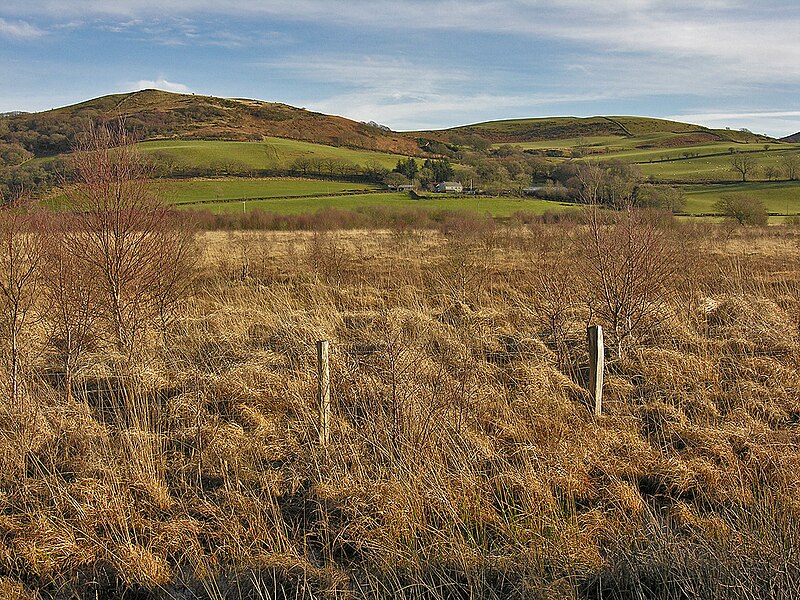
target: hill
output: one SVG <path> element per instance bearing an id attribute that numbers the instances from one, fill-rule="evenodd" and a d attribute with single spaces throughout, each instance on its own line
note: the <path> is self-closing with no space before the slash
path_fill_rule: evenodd
<path id="1" fill-rule="evenodd" d="M 719 142 L 744 143 L 772 141 L 772 138 L 742 131 L 712 129 L 692 124 L 653 118 L 622 116 L 597 116 L 588 118 L 570 117 L 558 117 L 491 121 L 437 131 L 419 132 L 419 135 L 431 135 L 450 143 L 458 143 L 472 136 L 478 136 L 492 143 L 518 143 L 551 141 L 572 139 L 578 143 L 611 142 L 628 138 L 644 138 L 642 143 L 654 147 L 659 144 L 663 147 L 691 146 Z"/>
<path id="2" fill-rule="evenodd" d="M 747 151 L 758 162 L 756 178 L 764 182 L 795 178 L 784 171 L 786 157 L 799 151 L 800 145 L 788 143 L 797 136 L 777 140 L 745 131 L 713 129 L 675 121 L 632 116 L 558 117 L 492 121 L 439 130 L 396 133 L 374 123 L 362 123 L 277 103 L 146 90 L 138 92 L 105 96 L 51 111 L 0 116 L 0 194 L 23 190 L 43 196 L 62 180 L 69 161 L 63 155 L 73 147 L 76 134 L 87 129 L 92 123 L 122 119 L 141 141 L 140 147 L 152 162 L 158 178 L 214 177 L 310 177 L 349 182 L 376 183 L 405 156 L 447 156 L 452 162 L 454 177 L 497 193 L 508 193 L 538 176 L 541 184 L 566 160 L 617 161 L 636 165 L 653 182 L 674 185 L 706 183 L 731 184 L 736 178 L 730 167 L 730 154 Z M 783 203 L 781 213 L 794 212 L 793 206 Z M 778 202 L 794 190 L 786 189 Z"/>
<path id="3" fill-rule="evenodd" d="M 784 137 L 779 140 L 783 142 L 796 143 L 800 143 L 800 132 L 799 132 L 792 135 Z"/>
<path id="4" fill-rule="evenodd" d="M 73 105 L 38 113 L 17 113 L 0 115 L 0 144 L 13 148 L 20 158 L 50 156 L 70 151 L 77 133 L 86 129 L 91 123 L 121 119 L 142 140 L 182 139 L 241 141 L 260 141 L 265 137 L 276 137 L 332 146 L 362 149 L 392 154 L 411 155 L 447 153 L 446 145 L 454 147 L 474 144 L 476 139 L 492 144 L 528 144 L 564 142 L 561 146 L 622 144 L 637 148 L 672 148 L 723 143 L 756 143 L 776 140 L 747 132 L 711 129 L 681 122 L 639 117 L 556 117 L 491 121 L 441 130 L 397 133 L 383 127 L 310 111 L 280 103 L 166 92 L 152 89 L 129 93 L 104 96 Z"/>
<path id="5" fill-rule="evenodd" d="M 288 138 L 319 144 L 350 147 L 404 155 L 420 153 L 420 149 L 413 139 L 379 127 L 276 103 L 244 99 L 231 99 L 173 93 L 154 90 L 105 96 L 77 104 L 40 113 L 20 114 L 0 119 L 0 143 L 15 145 L 36 156 L 47 156 L 69 151 L 76 135 L 93 122 L 123 119 L 127 127 L 143 140 L 178 138 L 241 141 L 260 141 L 265 136 Z"/>

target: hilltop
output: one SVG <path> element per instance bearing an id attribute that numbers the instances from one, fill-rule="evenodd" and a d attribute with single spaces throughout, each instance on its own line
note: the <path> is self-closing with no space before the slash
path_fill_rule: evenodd
<path id="1" fill-rule="evenodd" d="M 69 151 L 75 135 L 93 122 L 123 119 L 128 127 L 142 140 L 171 139 L 205 139 L 237 141 L 261 141 L 264 136 L 280 137 L 321 144 L 401 154 L 417 154 L 421 151 L 413 140 L 382 128 L 335 116 L 326 115 L 279 103 L 245 99 L 233 99 L 149 90 L 105 96 L 77 104 L 40 113 L 26 113 L 3 118 L 0 122 L 0 141 L 21 146 L 35 156 L 52 155 Z"/>
<path id="2" fill-rule="evenodd" d="M 150 89 L 136 92 L 104 96 L 73 105 L 38 113 L 19 113 L 0 115 L 0 143 L 18 147 L 20 151 L 37 157 L 50 156 L 69 151 L 73 144 L 75 134 L 86 129 L 90 123 L 121 119 L 142 140 L 184 139 L 191 140 L 259 141 L 267 137 L 283 138 L 337 147 L 345 147 L 403 155 L 446 154 L 448 148 L 481 144 L 529 144 L 570 140 L 569 146 L 624 143 L 627 147 L 648 148 L 675 148 L 717 143 L 750 143 L 773 142 L 778 140 L 744 131 L 721 130 L 668 120 L 629 116 L 559 117 L 491 121 L 441 130 L 396 132 L 384 127 L 311 111 L 276 102 L 173 93 Z"/>

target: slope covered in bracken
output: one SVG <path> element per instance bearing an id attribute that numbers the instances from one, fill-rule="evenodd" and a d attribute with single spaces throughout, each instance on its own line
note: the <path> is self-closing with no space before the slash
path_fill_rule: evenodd
<path id="1" fill-rule="evenodd" d="M 4 142 L 19 144 L 37 156 L 66 152 L 71 149 L 76 134 L 86 130 L 93 123 L 122 119 L 133 133 L 142 140 L 172 138 L 234 140 L 238 141 L 261 140 L 263 136 L 282 137 L 326 145 L 343 146 L 401 154 L 419 154 L 420 150 L 415 141 L 384 129 L 342 118 L 309 111 L 284 104 L 242 99 L 229 99 L 189 94 L 179 94 L 154 90 L 106 96 L 51 111 L 4 117 L 0 137 Z"/>

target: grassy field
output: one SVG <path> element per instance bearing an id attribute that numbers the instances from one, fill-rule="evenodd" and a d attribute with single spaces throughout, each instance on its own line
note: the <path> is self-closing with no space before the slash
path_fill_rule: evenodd
<path id="1" fill-rule="evenodd" d="M 228 181 L 171 182 L 167 188 L 174 202 L 189 210 L 208 210 L 216 214 L 251 212 L 258 209 L 277 214 L 294 215 L 313 213 L 328 209 L 361 212 L 377 207 L 400 210 L 412 208 L 423 208 L 430 211 L 466 211 L 503 219 L 520 212 L 536 215 L 580 209 L 580 205 L 529 198 L 489 197 L 461 197 L 432 195 L 422 200 L 413 199 L 405 192 L 367 192 L 357 194 L 327 195 L 338 190 L 354 190 L 359 186 L 335 182 L 279 180 Z M 800 182 L 751 183 L 687 185 L 681 187 L 686 193 L 684 212 L 690 215 L 707 215 L 715 212 L 714 203 L 724 195 L 751 195 L 764 201 L 767 210 L 774 215 L 770 217 L 770 223 L 781 223 L 783 214 L 800 214 Z M 215 191 L 228 201 L 196 203 L 198 200 L 213 199 L 208 193 Z M 320 196 L 310 196 L 316 191 Z"/>
<path id="2" fill-rule="evenodd" d="M 330 208 L 349 211 L 364 211 L 377 206 L 392 209 L 423 208 L 430 211 L 465 211 L 485 214 L 499 218 L 509 217 L 518 212 L 537 214 L 577 209 L 577 205 L 534 199 L 525 199 L 501 197 L 463 197 L 431 196 L 423 200 L 411 199 L 407 193 L 384 192 L 352 195 L 270 199 L 241 202 L 223 202 L 217 203 L 184 205 L 184 208 L 195 210 L 209 210 L 214 213 L 228 213 L 248 211 L 258 209 L 279 214 L 296 214 L 311 213 Z"/>
<path id="3" fill-rule="evenodd" d="M 391 209 L 424 208 L 428 210 L 469 211 L 501 218 L 509 217 L 517 212 L 536 214 L 580 209 L 580 205 L 527 198 L 491 197 L 459 197 L 431 195 L 425 200 L 411 199 L 407 193 L 383 192 L 374 187 L 349 183 L 311 180 L 279 179 L 251 180 L 222 179 L 218 180 L 167 181 L 155 184 L 166 200 L 190 210 L 208 210 L 216 214 L 250 212 L 257 209 L 278 214 L 295 215 L 333 208 L 348 211 L 364 211 L 377 206 Z M 763 200 L 770 213 L 800 214 L 800 182 L 786 182 L 762 183 L 755 182 L 744 184 L 690 185 L 682 186 L 687 198 L 684 212 L 690 215 L 702 215 L 716 212 L 712 204 L 725 195 L 752 195 Z M 783 220 L 779 216 L 770 219 L 774 224 Z M 353 194 L 331 195 L 338 192 L 354 192 Z"/>
<path id="4" fill-rule="evenodd" d="M 492 121 L 454 128 L 440 133 L 480 134 L 496 143 L 521 143 L 549 140 L 573 139 L 581 141 L 594 138 L 605 138 L 654 139 L 680 135 L 727 141 L 731 143 L 765 142 L 769 139 L 752 133 L 731 130 L 709 129 L 693 124 L 643 117 L 615 116 L 605 117 L 599 116 L 582 118 L 574 117 L 557 117 Z"/>
<path id="5" fill-rule="evenodd" d="M 620 148 L 624 147 L 627 138 L 619 136 L 592 136 L 588 137 L 577 137 L 539 141 L 523 142 L 511 144 L 525 150 L 568 149 L 579 147 L 592 147 L 596 148 L 607 147 L 611 147 Z M 497 147 L 503 144 L 493 144 L 493 147 Z"/>
<path id="6" fill-rule="evenodd" d="M 12 399 L 9 328 L 0 328 L 0 597 L 11 600 L 198 599 L 442 600 L 758 599 L 795 600 L 800 586 L 800 397 L 800 232 L 797 228 L 728 230 L 703 223 L 668 224 L 633 213 L 596 231 L 576 223 L 443 231 L 213 232 L 198 235 L 190 266 L 175 258 L 173 239 L 158 232 L 122 250 L 138 258 L 126 269 L 120 310 L 105 274 L 117 263 L 91 260 L 105 235 L 58 237 L 50 250 L 72 269 L 70 279 L 25 275 L 27 319 L 20 323 L 19 386 Z M 601 416 L 587 390 L 586 325 L 604 325 L 607 363 Z M 317 340 L 330 341 L 331 409 L 326 422 L 319 417 Z M 85 342 L 66 362 L 59 320 L 64 313 Z M 613 325 L 615 298 L 636 317 Z M 137 344 L 118 343 L 131 330 Z M 118 324 L 118 310 L 135 317 Z"/>
<path id="7" fill-rule="evenodd" d="M 666 162 L 650 163 L 638 163 L 645 176 L 652 176 L 658 180 L 669 181 L 702 182 L 700 181 L 714 182 L 735 181 L 741 178 L 731 167 L 731 155 L 727 153 L 722 155 L 691 158 Z M 748 174 L 748 181 L 766 180 L 765 168 L 771 167 L 780 168 L 780 160 L 783 152 L 763 151 L 754 152 L 757 166 L 753 174 Z"/>
<path id="8" fill-rule="evenodd" d="M 685 186 L 686 198 L 685 212 L 692 214 L 714 213 L 713 204 L 722 197 L 728 195 L 736 196 L 745 195 L 750 195 L 763 201 L 768 212 L 782 215 L 787 213 L 792 215 L 800 213 L 800 182 L 755 182 L 744 184 L 728 184 Z"/>
<path id="9" fill-rule="evenodd" d="M 348 161 L 362 166 L 368 161 L 374 161 L 386 168 L 393 168 L 401 156 L 369 151 L 330 146 L 280 138 L 267 138 L 262 142 L 200 141 L 186 140 L 152 141 L 144 142 L 139 145 L 143 153 L 161 162 L 165 162 L 178 169 L 189 168 L 217 169 L 221 171 L 243 169 L 288 169 L 295 160 L 302 157 L 321 160 L 332 159 Z"/>
<path id="10" fill-rule="evenodd" d="M 650 148 L 636 147 L 642 145 L 612 147 L 612 152 L 602 155 L 602 159 L 620 159 L 626 162 L 643 163 L 681 160 L 687 160 L 691 157 L 695 160 L 705 157 L 711 158 L 722 154 L 724 160 L 729 160 L 731 147 L 739 152 L 755 152 L 760 161 L 763 157 L 766 160 L 790 149 L 783 146 L 771 145 L 770 150 L 764 151 L 764 144 L 734 144 L 722 142 L 722 143 L 703 144 L 681 147 L 662 147 Z M 795 150 L 799 147 L 794 145 L 790 148 Z"/>
<path id="11" fill-rule="evenodd" d="M 229 200 L 294 196 L 323 195 L 346 192 L 377 190 L 383 187 L 369 184 L 307 179 L 270 178 L 264 179 L 247 179 L 219 178 L 221 179 L 165 180 L 154 183 L 154 187 L 166 202 L 174 204 L 193 203 L 218 200 Z"/>
<path id="12" fill-rule="evenodd" d="M 761 155 L 775 156 L 788 151 L 798 151 L 800 145 L 794 144 L 739 143 L 727 141 L 686 145 L 679 145 L 681 135 L 666 133 L 630 137 L 604 136 L 581 138 L 571 138 L 513 144 L 527 150 L 566 149 L 584 148 L 592 159 L 601 160 L 621 159 L 626 162 L 645 163 L 669 160 L 681 160 L 695 154 L 700 158 L 710 155 L 729 155 L 731 147 L 740 152 L 757 152 Z M 770 148 L 765 151 L 765 144 Z"/>

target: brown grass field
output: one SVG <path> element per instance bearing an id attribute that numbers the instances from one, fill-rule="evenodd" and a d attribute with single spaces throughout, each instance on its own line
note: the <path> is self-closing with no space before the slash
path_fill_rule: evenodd
<path id="1" fill-rule="evenodd" d="M 0 598 L 54 598 L 432 598 L 800 598 L 800 230 L 788 226 L 737 229 L 623 214 L 616 223 L 571 223 L 504 226 L 470 217 L 443 230 L 198 233 L 198 265 L 172 319 L 150 323 L 134 348 L 119 353 L 99 325 L 77 362 L 71 398 L 65 398 L 55 342 L 38 307 L 22 332 L 21 387 L 15 403 L 4 375 L 0 395 Z M 598 321 L 609 331 L 603 416 L 593 417 L 586 386 L 586 326 Z M 333 412 L 329 445 L 319 444 L 315 340 L 330 339 Z M 607 292 L 620 294 L 615 279 L 631 294 L 622 314 L 609 309 Z"/>

